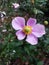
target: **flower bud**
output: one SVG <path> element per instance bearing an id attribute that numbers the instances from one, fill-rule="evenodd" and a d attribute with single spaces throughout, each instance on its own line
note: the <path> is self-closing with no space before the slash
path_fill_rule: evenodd
<path id="1" fill-rule="evenodd" d="M 48 21 L 44 21 L 44 24 L 47 25 L 48 25 Z"/>
<path id="2" fill-rule="evenodd" d="M 32 0 L 31 1 L 34 5 L 34 0 Z"/>

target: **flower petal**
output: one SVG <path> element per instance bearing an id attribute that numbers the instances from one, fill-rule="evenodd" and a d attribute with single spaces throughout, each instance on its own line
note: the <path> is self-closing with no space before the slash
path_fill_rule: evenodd
<path id="1" fill-rule="evenodd" d="M 36 38 L 33 34 L 29 34 L 31 35 L 28 35 L 26 41 L 32 45 L 36 45 L 38 42 L 37 36 Z"/>
<path id="2" fill-rule="evenodd" d="M 36 24 L 33 28 L 33 32 L 32 32 L 36 37 L 40 37 L 44 35 L 45 33 L 45 29 L 44 25 L 40 24 Z"/>
<path id="3" fill-rule="evenodd" d="M 34 26 L 36 23 L 36 19 L 32 18 L 29 18 L 28 22 L 27 20 L 27 25 L 32 26 Z"/>
<path id="4" fill-rule="evenodd" d="M 12 26 L 15 30 L 19 30 L 23 28 L 25 25 L 25 19 L 22 17 L 15 17 L 12 21 Z"/>
<path id="5" fill-rule="evenodd" d="M 23 40 L 25 38 L 25 34 L 20 30 L 16 32 L 16 37 L 17 35 L 18 40 Z"/>
<path id="6" fill-rule="evenodd" d="M 14 8 L 18 8 L 20 5 L 17 3 L 12 3 L 12 4 Z"/>

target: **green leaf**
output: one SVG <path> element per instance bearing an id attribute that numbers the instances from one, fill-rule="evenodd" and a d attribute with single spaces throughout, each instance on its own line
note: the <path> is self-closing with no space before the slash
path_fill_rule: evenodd
<path id="1" fill-rule="evenodd" d="M 33 10 L 35 14 L 44 14 L 44 12 L 43 12 L 38 9 L 34 8 L 34 10 Z"/>
<path id="2" fill-rule="evenodd" d="M 36 64 L 39 65 L 43 65 L 43 61 L 40 61 Z"/>

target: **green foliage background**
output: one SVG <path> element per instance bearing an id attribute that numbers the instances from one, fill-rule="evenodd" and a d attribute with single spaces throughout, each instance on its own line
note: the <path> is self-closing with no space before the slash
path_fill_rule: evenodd
<path id="1" fill-rule="evenodd" d="M 34 5 L 31 0 L 0 0 L 0 11 L 5 11 L 7 15 L 5 16 L 3 17 L 5 17 L 3 22 L 2 22 L 0 17 L 0 65 L 7 65 L 8 64 L 9 65 L 11 62 L 11 60 L 17 60 L 15 59 L 19 58 L 24 62 L 28 61 L 29 65 L 43 65 L 44 64 L 44 60 L 42 59 L 47 58 L 49 57 L 49 24 L 47 25 L 44 24 L 44 22 L 46 19 L 49 23 L 49 15 L 46 14 L 48 14 L 49 6 L 49 2 L 48 4 L 49 1 L 47 0 L 34 0 Z M 25 18 L 27 21 L 29 17 L 33 17 L 37 19 L 37 23 L 38 22 L 44 25 L 45 25 L 46 30 L 46 34 L 42 37 L 40 38 L 38 44 L 34 46 L 31 45 L 26 42 L 25 43 L 24 45 L 23 42 L 24 41 L 21 41 L 17 40 L 16 35 L 15 37 L 15 32 L 12 27 L 11 24 L 11 22 L 14 16 L 15 18 L 17 16 L 21 16 Z M 21 6 L 17 9 L 12 8 L 12 6 L 11 6 L 13 2 L 19 3 L 20 5 Z M 2 30 L 3 30 L 5 29 L 8 31 L 6 32 L 2 32 Z"/>

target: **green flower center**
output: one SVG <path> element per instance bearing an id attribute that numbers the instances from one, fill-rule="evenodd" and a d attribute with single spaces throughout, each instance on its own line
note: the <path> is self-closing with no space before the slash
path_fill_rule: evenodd
<path id="1" fill-rule="evenodd" d="M 27 35 L 32 33 L 32 27 L 30 26 L 26 26 L 23 28 L 23 32 Z"/>

